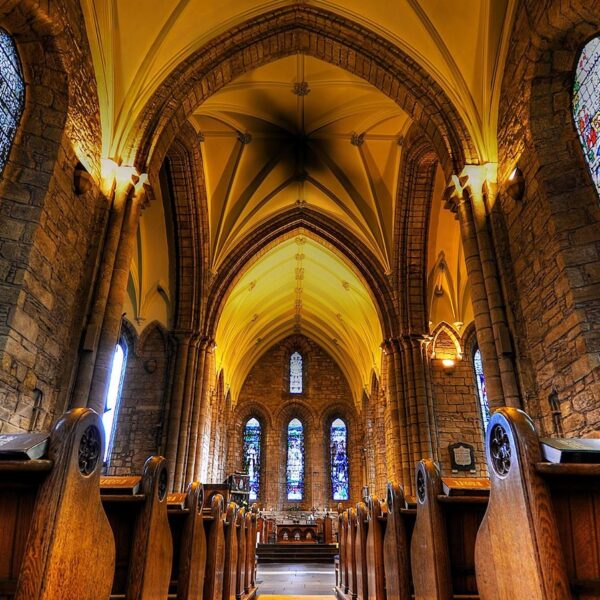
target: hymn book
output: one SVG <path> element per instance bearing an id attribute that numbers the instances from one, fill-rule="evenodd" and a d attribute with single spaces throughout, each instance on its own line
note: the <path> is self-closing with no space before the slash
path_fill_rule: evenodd
<path id="1" fill-rule="evenodd" d="M 541 444 L 542 456 L 547 461 L 553 463 L 589 463 L 596 464 L 600 463 L 600 439 L 576 438 L 563 438 L 559 439 L 541 438 Z"/>
<path id="2" fill-rule="evenodd" d="M 23 433 L 21 434 L 4 434 L 0 435 L 0 460 L 35 460 L 43 458 L 46 454 L 48 446 L 48 441 L 49 437 L 47 433 Z"/>

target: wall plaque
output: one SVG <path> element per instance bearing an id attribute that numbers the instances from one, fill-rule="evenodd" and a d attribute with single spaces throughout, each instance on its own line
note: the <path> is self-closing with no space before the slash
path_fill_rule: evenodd
<path id="1" fill-rule="evenodd" d="M 462 471 L 476 472 L 476 468 L 474 452 L 474 448 L 472 445 L 462 442 L 448 445 L 450 455 L 452 471 L 454 473 Z"/>

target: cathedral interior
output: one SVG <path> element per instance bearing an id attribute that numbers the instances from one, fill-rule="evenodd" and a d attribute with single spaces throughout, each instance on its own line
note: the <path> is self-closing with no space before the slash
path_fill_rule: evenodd
<path id="1" fill-rule="evenodd" d="M 560 600 L 600 598 L 600 201 L 600 4 L 595 0 L 299 0 L 220 0 L 5 0 L 0 3 L 0 600 L 253 600 L 277 573 L 259 570 L 267 562 L 326 562 L 334 579 L 325 595 L 343 600 L 447 600 L 453 598 Z"/>

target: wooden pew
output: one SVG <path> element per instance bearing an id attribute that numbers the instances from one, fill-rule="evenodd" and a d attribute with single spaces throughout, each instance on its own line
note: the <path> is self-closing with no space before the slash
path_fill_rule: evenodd
<path id="1" fill-rule="evenodd" d="M 115 549 L 109 524 L 100 502 L 99 483 L 104 444 L 103 430 L 100 418 L 92 410 L 80 408 L 69 411 L 60 418 L 49 435 L 37 434 L 7 434 L 0 436 L 0 447 L 15 454 L 3 454 L 0 464 L 0 600 L 55 600 L 61 598 L 75 598 L 83 600 L 106 600 L 110 592 L 115 556 Z M 40 457 L 32 459 L 16 450 L 30 445 L 35 438 Z"/>
<path id="2" fill-rule="evenodd" d="M 368 509 L 364 502 L 360 501 L 356 506 L 356 522 L 357 526 L 356 533 L 355 561 L 356 567 L 356 596 L 358 600 L 368 600 L 369 596 L 368 581 L 367 558 L 367 540 L 369 528 Z"/>
<path id="3" fill-rule="evenodd" d="M 173 546 L 167 513 L 167 465 L 164 457 L 152 456 L 145 462 L 142 477 L 101 477 L 100 484 L 102 502 L 113 532 L 116 548 L 116 562 L 111 595 L 111 599 L 142 600 L 153 600 L 167 597 L 172 566 Z"/>
<path id="4" fill-rule="evenodd" d="M 338 562 L 336 566 L 336 594 L 344 596 L 348 591 L 347 585 L 348 577 L 347 550 L 346 548 L 347 538 L 347 520 L 348 516 L 346 511 L 342 509 L 341 503 L 338 507 L 338 547 L 339 549 Z"/>
<path id="5" fill-rule="evenodd" d="M 198 482 L 194 482 L 189 485 L 186 493 L 169 494 L 167 498 L 168 518 L 173 541 L 173 557 L 169 598 L 175 598 L 179 600 L 201 600 L 202 596 L 206 558 L 206 539 L 203 522 L 203 486 Z"/>
<path id="6" fill-rule="evenodd" d="M 356 600 L 358 583 L 357 578 L 356 548 L 357 542 L 357 517 L 355 508 L 349 508 L 340 513 L 341 522 L 340 527 L 340 546 L 341 550 L 340 555 L 340 585 L 336 586 L 335 592 L 339 600 Z"/>
<path id="7" fill-rule="evenodd" d="M 238 547 L 237 540 L 238 538 L 236 528 L 238 507 L 234 502 L 230 502 L 227 507 L 225 515 L 224 527 L 225 547 L 225 553 L 222 600 L 235 600 L 236 588 L 237 563 Z"/>
<path id="8" fill-rule="evenodd" d="M 491 483 L 490 502 L 477 538 L 476 553 L 477 579 L 482 598 L 493 600 L 526 598 L 530 600 L 587 600 L 600 597 L 600 464 L 555 464 L 542 462 L 540 443 L 531 419 L 522 411 L 511 408 L 500 408 L 492 417 L 486 434 L 486 451 Z"/>
<path id="9" fill-rule="evenodd" d="M 212 495 L 209 507 L 205 507 L 203 514 L 203 522 L 205 530 L 207 546 L 206 564 L 203 591 L 203 600 L 222 600 L 223 592 L 223 584 L 225 561 L 225 544 L 223 510 L 224 510 L 224 503 L 223 496 L 217 493 Z"/>
<path id="10" fill-rule="evenodd" d="M 386 506 L 387 510 L 385 514 L 386 522 L 383 551 L 386 592 L 388 598 L 396 600 L 410 600 L 413 593 L 413 588 L 410 558 L 410 552 L 411 540 L 416 518 L 416 506 L 408 504 L 405 498 L 402 486 L 396 483 L 389 482 L 387 488 L 387 497 Z"/>
<path id="11" fill-rule="evenodd" d="M 247 562 L 246 543 L 246 528 L 245 509 L 240 507 L 237 514 L 236 525 L 236 530 L 238 551 L 236 561 L 236 575 L 235 596 L 236 600 L 242 600 L 242 597 L 245 597 L 244 587 Z"/>
<path id="12" fill-rule="evenodd" d="M 258 504 L 254 503 L 251 507 L 250 514 L 250 528 L 247 534 L 247 549 L 246 547 L 248 565 L 247 567 L 250 571 L 250 594 L 254 590 L 255 595 L 257 586 L 256 583 L 257 561 L 256 550 L 257 528 L 258 510 Z"/>
<path id="13" fill-rule="evenodd" d="M 475 543 L 477 532 L 487 506 L 489 490 L 487 480 L 455 479 L 449 493 L 444 492 L 438 468 L 430 459 L 418 462 L 416 483 L 417 493 L 417 515 L 411 543 L 411 559 L 415 598 L 419 600 L 445 600 L 453 598 L 470 599 L 479 598 L 475 574 Z M 455 488 L 468 495 L 452 495 Z"/>
<path id="14" fill-rule="evenodd" d="M 367 535 L 365 551 L 368 595 L 369 600 L 386 600 L 386 589 L 384 563 L 384 540 L 387 523 L 387 507 L 378 500 L 377 496 L 371 496 L 369 500 L 367 520 Z"/>
<path id="15" fill-rule="evenodd" d="M 257 590 L 255 582 L 256 554 L 256 540 L 253 536 L 252 520 L 253 520 L 252 508 L 247 512 L 243 509 L 238 510 L 238 551 L 237 570 L 236 593 L 236 600 L 252 600 L 256 595 Z"/>
<path id="16" fill-rule="evenodd" d="M 244 569 L 244 594 L 250 596 L 253 588 L 252 583 L 252 573 L 253 569 L 252 562 L 252 529 L 251 524 L 252 514 L 250 510 L 244 514 L 245 528 L 244 528 L 246 539 L 244 546 L 245 550 L 244 562 L 245 560 Z"/>

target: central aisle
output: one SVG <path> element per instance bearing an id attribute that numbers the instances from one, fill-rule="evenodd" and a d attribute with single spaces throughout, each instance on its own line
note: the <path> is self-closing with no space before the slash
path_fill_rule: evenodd
<path id="1" fill-rule="evenodd" d="M 331 600 L 334 596 L 335 579 L 334 564 L 307 563 L 301 564 L 278 564 L 259 564 L 257 575 L 258 592 L 261 600 L 275 600 L 283 595 L 288 600 L 293 596 L 302 596 L 302 600 Z"/>

